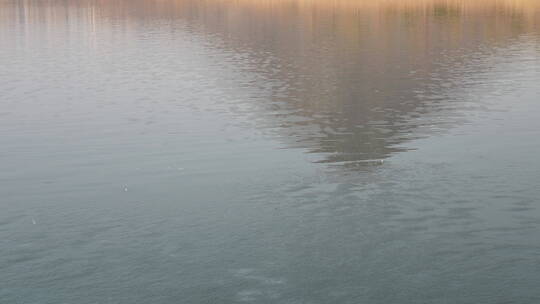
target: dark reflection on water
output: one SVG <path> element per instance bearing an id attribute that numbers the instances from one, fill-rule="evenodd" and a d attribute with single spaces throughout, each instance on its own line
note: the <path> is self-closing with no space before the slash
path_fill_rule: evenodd
<path id="1" fill-rule="evenodd" d="M 253 3 L 249 1 L 209 3 L 203 2 L 173 2 L 156 7 L 156 11 L 165 10 L 172 12 L 168 17 L 173 18 L 175 13 L 188 20 L 193 27 L 206 33 L 218 34 L 228 48 L 246 50 L 253 58 L 257 71 L 270 79 L 279 79 L 281 83 L 271 88 L 272 100 L 285 103 L 272 103 L 273 107 L 292 113 L 268 118 L 273 123 L 279 122 L 289 146 L 309 147 L 309 151 L 323 154 L 320 162 L 341 162 L 354 167 L 367 161 L 384 159 L 393 153 L 406 150 L 401 143 L 420 137 L 461 121 L 459 114 L 451 113 L 463 107 L 463 96 L 452 96 L 452 87 L 469 85 L 462 82 L 464 66 L 473 65 L 466 70 L 467 75 L 483 72 L 487 67 L 478 63 L 475 57 L 512 43 L 515 38 L 525 34 L 538 35 L 538 7 L 530 2 L 494 2 L 466 3 L 462 1 L 388 1 L 369 3 L 362 1 L 265 1 Z"/>
<path id="2" fill-rule="evenodd" d="M 540 217 L 538 206 L 540 171 L 540 104 L 540 2 L 524 0 L 375 0 L 200 0 L 7 0 L 0 3 L 0 303 L 534 303 L 538 302 Z"/>
<path id="3" fill-rule="evenodd" d="M 325 154 L 323 162 L 346 162 L 384 159 L 394 152 L 405 150 L 400 146 L 404 141 L 424 136 L 427 128 L 443 128 L 461 120 L 450 113 L 462 106 L 463 96 L 451 96 L 453 87 L 467 85 L 460 81 L 463 76 L 462 66 L 477 64 L 474 58 L 513 43 L 515 38 L 525 34 L 538 35 L 538 6 L 532 2 L 488 1 L 469 3 L 462 1 L 351 1 L 273 1 L 204 2 L 181 2 L 168 2 L 149 9 L 159 11 L 169 11 L 165 18 L 183 17 L 197 30 L 220 36 L 227 48 L 247 50 L 255 64 L 255 69 L 270 79 L 280 79 L 280 83 L 271 89 L 272 100 L 285 102 L 271 105 L 301 117 L 300 121 L 289 119 L 292 115 L 285 115 L 269 118 L 274 123 L 279 122 L 285 129 L 284 139 L 294 146 L 309 147 L 310 151 Z M 486 65 L 475 65 L 466 70 L 467 74 L 484 72 Z"/>

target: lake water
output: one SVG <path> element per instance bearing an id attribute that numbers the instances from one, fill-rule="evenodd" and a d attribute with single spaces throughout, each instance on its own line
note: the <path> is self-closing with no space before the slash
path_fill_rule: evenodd
<path id="1" fill-rule="evenodd" d="M 385 303 L 540 303 L 540 36 L 540 1 L 532 0 L 0 0 L 0 303 L 48 304 L 75 303 Z"/>

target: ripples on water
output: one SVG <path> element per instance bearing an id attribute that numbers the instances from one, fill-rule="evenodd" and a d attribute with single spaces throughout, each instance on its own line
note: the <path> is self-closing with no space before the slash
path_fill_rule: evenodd
<path id="1" fill-rule="evenodd" d="M 526 0 L 430 1 L 214 0 L 112 1 L 6 0 L 0 6 L 0 303 L 23 303 L 537 303 L 540 297 L 536 287 L 540 277 L 538 196 L 539 162 L 540 4 Z"/>

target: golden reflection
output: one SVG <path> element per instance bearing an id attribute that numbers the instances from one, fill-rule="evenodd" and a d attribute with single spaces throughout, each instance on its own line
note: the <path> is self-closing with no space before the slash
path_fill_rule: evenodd
<path id="1" fill-rule="evenodd" d="M 148 26 L 154 26 L 186 29 L 209 39 L 216 39 L 220 48 L 250 54 L 254 70 L 264 75 L 269 82 L 281 83 L 275 90 L 272 99 L 282 105 L 278 110 L 291 111 L 305 119 L 300 123 L 280 114 L 272 118 L 270 123 L 281 127 L 287 145 L 296 145 L 328 155 L 324 161 L 343 162 L 385 158 L 398 150 L 403 141 L 416 137 L 421 124 L 415 119 L 433 115 L 450 106 L 454 100 L 446 93 L 460 85 L 458 70 L 471 64 L 471 57 L 480 52 L 497 50 L 511 45 L 524 36 L 538 37 L 540 33 L 540 0 L 263 0 L 12 0 L 1 2 L 3 8 L 0 23 L 4 26 L 29 27 L 29 23 L 41 23 L 40 31 L 67 28 L 110 35 L 112 25 L 126 36 Z M 466 73 L 479 73 L 487 67 L 475 65 Z M 271 111 L 261 104 L 261 112 L 276 112 L 274 103 Z"/>

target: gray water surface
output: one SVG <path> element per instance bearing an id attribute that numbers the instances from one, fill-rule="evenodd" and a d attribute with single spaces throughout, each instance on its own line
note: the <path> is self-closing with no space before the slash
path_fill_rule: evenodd
<path id="1" fill-rule="evenodd" d="M 0 0 L 0 303 L 386 303 L 540 303 L 540 2 L 531 0 L 381 0 L 371 1 L 347 0 Z"/>

